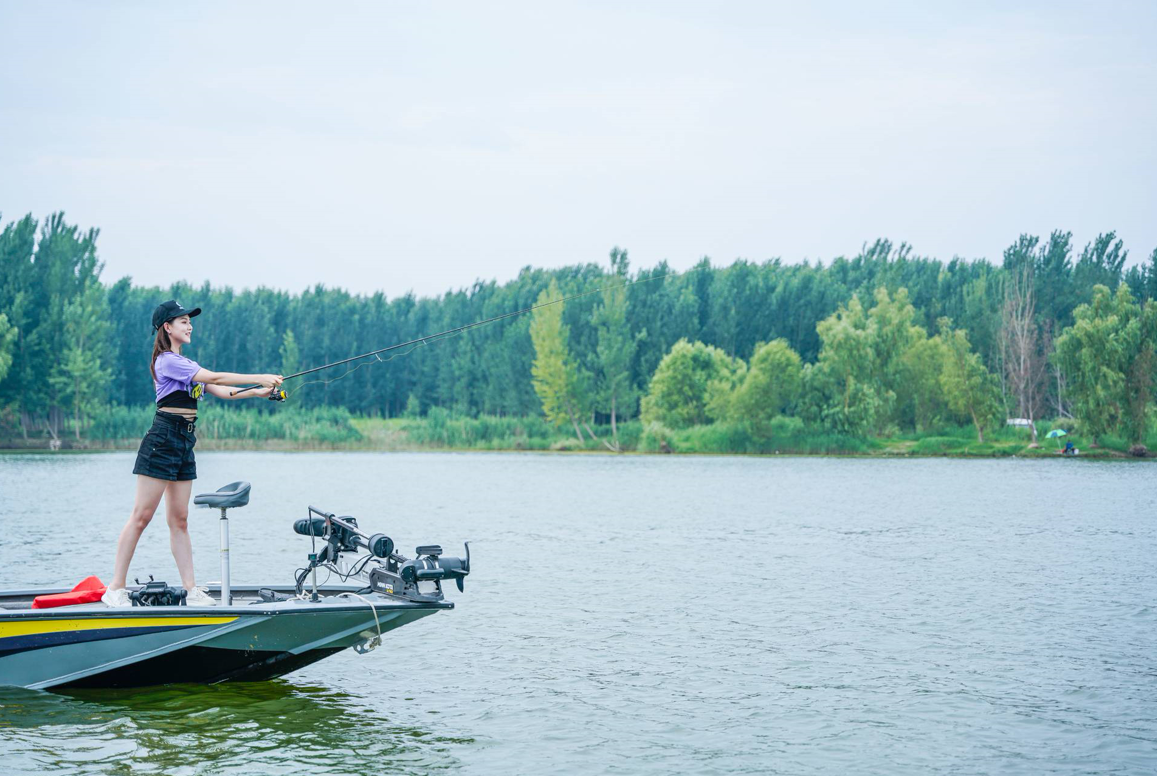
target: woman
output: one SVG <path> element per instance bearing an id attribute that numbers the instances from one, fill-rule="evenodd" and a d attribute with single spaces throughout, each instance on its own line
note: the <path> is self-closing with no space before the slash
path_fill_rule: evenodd
<path id="1" fill-rule="evenodd" d="M 198 400 L 206 392 L 223 399 L 233 398 L 226 387 L 257 383 L 264 387 L 241 394 L 238 398 L 265 397 L 283 381 L 281 375 L 220 373 L 210 371 L 180 354 L 181 347 L 190 342 L 192 331 L 191 319 L 201 312 L 200 307 L 188 311 L 173 299 L 157 307 L 152 317 L 155 334 L 151 366 L 156 391 L 157 409 L 153 424 L 141 443 L 133 472 L 137 477 L 136 498 L 131 514 L 119 537 L 113 578 L 101 600 L 110 606 L 123 607 L 132 605 L 126 587 L 128 568 L 140 536 L 153 517 L 161 498 L 165 497 L 171 547 L 190 606 L 210 606 L 216 604 L 204 589 L 195 586 L 191 544 L 187 527 L 188 504 L 196 471 L 193 449 L 196 439 L 194 434 Z"/>

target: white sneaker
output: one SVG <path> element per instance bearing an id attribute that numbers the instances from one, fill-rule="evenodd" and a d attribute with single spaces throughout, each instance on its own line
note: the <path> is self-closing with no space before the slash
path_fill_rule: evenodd
<path id="1" fill-rule="evenodd" d="M 211 597 L 210 597 L 205 589 L 200 587 L 194 587 L 187 590 L 186 605 L 191 606 L 216 606 L 217 602 Z"/>
<path id="2" fill-rule="evenodd" d="M 107 588 L 100 600 L 108 606 L 120 608 L 125 607 L 131 607 L 132 603 L 126 588 L 119 588 L 117 589 Z"/>

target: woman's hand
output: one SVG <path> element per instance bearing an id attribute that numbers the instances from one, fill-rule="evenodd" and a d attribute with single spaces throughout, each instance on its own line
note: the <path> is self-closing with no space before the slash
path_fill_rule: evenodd
<path id="1" fill-rule="evenodd" d="M 271 389 L 279 386 L 283 383 L 283 378 L 281 375 L 271 374 L 262 374 L 257 376 L 256 382 L 260 383 L 266 389 Z M 269 390 L 265 390 L 264 393 L 259 393 L 259 395 L 267 395 L 271 392 Z"/>

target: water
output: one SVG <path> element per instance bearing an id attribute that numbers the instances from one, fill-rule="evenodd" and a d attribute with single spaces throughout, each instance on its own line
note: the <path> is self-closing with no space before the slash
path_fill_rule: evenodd
<path id="1" fill-rule="evenodd" d="M 310 774 L 461 773 L 1154 773 L 1157 769 L 1157 473 L 1153 465 L 1063 460 L 1001 461 L 474 454 L 250 453 L 205 452 L 195 493 L 244 477 L 254 482 L 251 504 L 231 514 L 235 582 L 287 582 L 308 548 L 289 528 L 309 503 L 358 517 L 363 526 L 389 533 L 406 552 L 418 543 L 441 542 L 448 552 L 470 538 L 476 565 L 456 608 L 391 633 L 385 648 L 362 657 L 348 651 L 272 683 L 71 694 L 0 690 L 0 748 L 6 773 Z M 0 457 L 0 588 L 70 584 L 91 572 L 108 578 L 115 538 L 130 506 L 132 453 Z M 161 515 L 143 538 L 131 574 L 177 581 Z M 190 518 L 200 579 L 216 579 L 216 513 L 195 510 Z"/>

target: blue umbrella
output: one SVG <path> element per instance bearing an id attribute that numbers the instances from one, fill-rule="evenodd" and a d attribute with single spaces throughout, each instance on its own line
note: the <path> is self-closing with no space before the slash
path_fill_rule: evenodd
<path id="1" fill-rule="evenodd" d="M 1062 429 L 1052 429 L 1046 436 L 1046 438 L 1057 438 L 1058 440 L 1057 444 L 1059 449 L 1060 446 L 1059 441 L 1059 437 L 1068 435 L 1066 431 Z"/>

